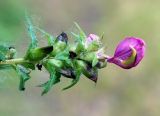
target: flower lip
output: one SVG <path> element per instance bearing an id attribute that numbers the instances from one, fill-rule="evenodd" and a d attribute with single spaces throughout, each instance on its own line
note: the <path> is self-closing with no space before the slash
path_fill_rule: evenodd
<path id="1" fill-rule="evenodd" d="M 128 37 L 126 38 L 119 43 L 116 49 L 113 57 L 107 59 L 107 60 L 109 63 L 113 63 L 125 69 L 129 69 L 138 65 L 143 58 L 144 57 L 145 49 L 145 43 L 142 39 L 134 37 Z"/>

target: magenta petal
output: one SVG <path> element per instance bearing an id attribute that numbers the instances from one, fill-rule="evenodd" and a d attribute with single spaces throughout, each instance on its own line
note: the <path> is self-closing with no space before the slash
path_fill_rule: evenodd
<path id="1" fill-rule="evenodd" d="M 116 49 L 113 57 L 108 59 L 107 61 L 111 63 L 113 63 L 123 68 L 128 69 L 136 66 L 141 61 L 144 56 L 145 50 L 145 43 L 142 39 L 134 37 L 128 37 L 126 38 L 119 43 Z M 135 49 L 136 53 L 136 55 L 134 59 L 135 59 L 134 62 L 132 62 L 126 66 L 121 62 L 125 61 L 131 57 L 133 51 L 132 51 L 131 47 L 133 47 Z"/>

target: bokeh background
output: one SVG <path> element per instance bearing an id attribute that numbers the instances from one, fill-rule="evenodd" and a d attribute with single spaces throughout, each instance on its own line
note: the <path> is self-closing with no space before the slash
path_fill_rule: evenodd
<path id="1" fill-rule="evenodd" d="M 66 91 L 60 91 L 64 86 L 68 85 L 70 81 L 65 79 L 62 80 L 61 84 L 57 85 L 46 95 L 42 97 L 40 95 L 41 89 L 35 86 L 43 82 L 47 79 L 48 75 L 46 71 L 32 73 L 32 79 L 26 84 L 27 88 L 25 92 L 18 91 L 18 87 L 19 79 L 14 71 L 0 71 L 0 116 L 89 116 L 160 116 L 160 53 L 159 55 L 160 47 L 159 41 L 160 39 L 160 0 L 81 0 L 7 0 L 0 0 L 0 44 L 7 43 L 13 45 L 18 49 L 18 56 L 23 56 L 29 42 L 24 17 L 26 9 L 32 17 L 34 23 L 53 35 L 57 35 L 63 31 L 68 32 L 74 30 L 73 22 L 76 21 L 84 29 L 86 33 L 94 33 L 100 35 L 104 34 L 103 42 L 106 47 L 106 53 L 109 55 L 113 55 L 116 46 L 120 40 L 127 36 L 136 36 L 144 39 L 147 45 L 145 57 L 144 59 L 137 67 L 130 70 L 124 70 L 112 64 L 108 64 L 106 68 L 99 71 L 99 79 L 97 85 L 96 85 L 89 80 L 82 77 L 80 82 L 72 88 Z"/>

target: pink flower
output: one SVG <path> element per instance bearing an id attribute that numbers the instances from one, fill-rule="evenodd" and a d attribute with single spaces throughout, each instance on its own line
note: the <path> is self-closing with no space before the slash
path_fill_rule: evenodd
<path id="1" fill-rule="evenodd" d="M 119 43 L 116 49 L 113 57 L 107 59 L 107 60 L 109 63 L 113 63 L 125 69 L 129 69 L 138 65 L 143 58 L 145 53 L 145 43 L 142 39 L 134 37 L 128 37 L 126 38 Z"/>

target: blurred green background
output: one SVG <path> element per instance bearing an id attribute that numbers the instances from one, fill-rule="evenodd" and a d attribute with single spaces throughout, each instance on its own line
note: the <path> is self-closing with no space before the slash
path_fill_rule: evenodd
<path id="1" fill-rule="evenodd" d="M 129 70 L 125 70 L 108 63 L 108 67 L 99 71 L 99 79 L 97 85 L 96 85 L 89 80 L 82 77 L 80 82 L 72 88 L 66 91 L 62 91 L 60 90 L 71 81 L 64 79 L 62 80 L 61 84 L 57 85 L 46 95 L 42 97 L 40 95 L 41 89 L 35 86 L 43 82 L 47 79 L 48 75 L 46 71 L 32 73 L 32 79 L 27 84 L 27 88 L 25 92 L 18 91 L 18 86 L 19 80 L 14 71 L 0 71 L 0 116 L 88 116 L 86 115 L 95 116 L 160 116 L 160 63 L 160 57 L 159 53 L 160 47 L 159 43 L 160 33 L 160 0 L 78 0 L 4 0 L 0 0 L 0 43 L 8 43 L 15 46 L 19 52 L 18 56 L 22 56 L 26 49 L 29 41 L 24 19 L 25 10 L 29 11 L 35 23 L 53 35 L 57 35 L 63 31 L 69 32 L 74 30 L 73 25 L 74 21 L 78 22 L 81 27 L 88 33 L 94 33 L 100 35 L 104 34 L 103 42 L 106 47 L 106 53 L 109 55 L 113 55 L 116 46 L 120 40 L 127 36 L 134 36 L 142 38 L 146 41 L 147 48 L 144 60 L 135 68 Z"/>

